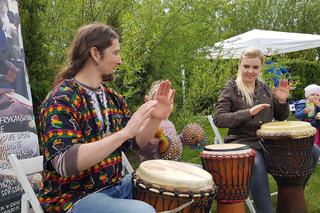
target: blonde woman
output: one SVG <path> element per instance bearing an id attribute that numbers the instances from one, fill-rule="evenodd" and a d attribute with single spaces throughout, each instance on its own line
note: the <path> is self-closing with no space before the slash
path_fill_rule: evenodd
<path id="1" fill-rule="evenodd" d="M 266 165 L 262 156 L 259 140 L 256 135 L 256 131 L 264 123 L 271 122 L 273 119 L 283 121 L 289 116 L 289 107 L 287 100 L 289 94 L 290 88 L 287 81 L 281 81 L 279 87 L 275 88 L 272 91 L 268 86 L 258 79 L 261 71 L 261 67 L 264 62 L 264 58 L 260 50 L 253 48 L 249 48 L 242 53 L 239 63 L 238 72 L 236 78 L 231 78 L 223 88 L 219 97 L 214 114 L 214 122 L 218 127 L 229 128 L 228 134 L 225 139 L 225 143 L 241 143 L 255 149 L 257 154 L 255 160 L 251 191 L 257 212 L 262 213 L 272 213 L 272 205 L 269 188 Z M 319 157 L 319 151 L 314 151 L 314 163 Z"/>

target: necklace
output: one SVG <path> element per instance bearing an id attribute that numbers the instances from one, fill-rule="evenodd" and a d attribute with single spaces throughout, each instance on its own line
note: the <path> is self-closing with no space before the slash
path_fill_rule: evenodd
<path id="1" fill-rule="evenodd" d="M 100 86 L 101 88 L 103 101 L 102 102 L 103 106 L 105 110 L 105 121 L 104 126 L 106 126 L 104 134 L 105 134 L 105 136 L 111 135 L 110 134 L 110 124 L 108 110 L 107 101 L 105 89 L 103 85 L 101 84 Z M 102 115 L 102 112 L 101 113 Z"/>
<path id="2" fill-rule="evenodd" d="M 109 118 L 107 101 L 105 89 L 103 85 L 101 83 L 100 86 L 100 90 L 98 89 L 94 89 L 87 86 L 78 81 L 74 78 L 72 79 L 80 86 L 85 89 L 87 93 L 93 100 L 93 106 L 98 118 L 102 125 L 103 135 L 103 137 L 110 135 L 110 123 Z M 101 107 L 102 105 L 105 110 L 105 114 L 103 117 L 103 115 Z"/>

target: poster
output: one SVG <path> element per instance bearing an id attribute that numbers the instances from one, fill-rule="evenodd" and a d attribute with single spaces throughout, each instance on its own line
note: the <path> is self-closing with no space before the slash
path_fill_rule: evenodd
<path id="1" fill-rule="evenodd" d="M 33 113 L 31 96 L 25 64 L 20 22 L 18 7 L 18 2 L 15 0 L 0 0 L 0 213 L 16 212 L 20 212 L 20 202 L 22 191 L 21 187 L 14 176 L 6 175 L 4 171 L 11 168 L 7 158 L 8 154 L 15 153 L 19 159 L 33 157 L 39 155 L 39 148 L 35 122 Z"/>

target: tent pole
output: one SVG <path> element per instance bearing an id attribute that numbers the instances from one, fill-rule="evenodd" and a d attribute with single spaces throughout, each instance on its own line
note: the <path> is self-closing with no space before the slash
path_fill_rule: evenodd
<path id="1" fill-rule="evenodd" d="M 182 84 L 182 88 L 183 100 L 183 104 L 185 104 L 185 71 L 184 66 L 185 65 L 181 64 L 181 70 Z"/>

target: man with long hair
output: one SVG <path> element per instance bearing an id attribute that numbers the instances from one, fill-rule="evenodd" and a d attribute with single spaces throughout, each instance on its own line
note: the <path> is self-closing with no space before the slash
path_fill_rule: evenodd
<path id="1" fill-rule="evenodd" d="M 56 79 L 56 86 L 48 95 L 42 104 L 39 111 L 40 133 L 44 159 L 44 175 L 43 188 L 39 194 L 39 200 L 45 210 L 51 212 L 65 212 L 70 210 L 74 212 L 155 212 L 151 206 L 143 202 L 132 199 L 132 186 L 130 174 L 123 177 L 122 172 L 121 151 L 130 147 L 137 148 L 145 146 L 154 135 L 161 121 L 171 113 L 171 107 L 175 94 L 173 89 L 170 93 L 171 83 L 167 80 L 162 82 L 153 99 L 145 103 L 130 117 L 125 100 L 107 86 L 106 79 L 111 79 L 117 66 L 121 64 L 119 38 L 116 32 L 109 26 L 98 23 L 94 23 L 81 27 L 77 33 L 70 48 L 70 65 L 59 73 Z"/>

